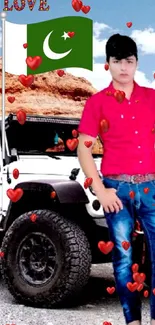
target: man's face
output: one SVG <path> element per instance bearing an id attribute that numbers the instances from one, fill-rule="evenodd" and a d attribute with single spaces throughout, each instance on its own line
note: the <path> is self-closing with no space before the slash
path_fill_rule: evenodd
<path id="1" fill-rule="evenodd" d="M 128 57 L 125 59 L 118 60 L 114 57 L 110 57 L 109 64 L 109 70 L 112 76 L 113 80 L 114 80 L 122 84 L 126 84 L 130 82 L 134 79 L 134 77 L 137 67 L 137 61 L 134 55 L 129 57 Z"/>

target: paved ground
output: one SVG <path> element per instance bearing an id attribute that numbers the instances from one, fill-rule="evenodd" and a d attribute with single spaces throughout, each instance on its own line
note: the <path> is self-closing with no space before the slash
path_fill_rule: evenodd
<path id="1" fill-rule="evenodd" d="M 104 321 L 110 322 L 114 325 L 125 325 L 125 323 L 119 301 L 116 292 L 112 296 L 106 293 L 105 287 L 114 285 L 113 271 L 110 263 L 105 265 L 93 266 L 89 283 L 84 294 L 80 299 L 79 305 L 73 308 L 67 309 L 40 309 L 27 307 L 17 304 L 7 290 L 2 280 L 0 282 L 0 288 L 1 292 L 0 301 L 0 325 L 12 324 L 21 325 L 102 325 Z M 150 325 L 149 316 L 149 302 L 148 298 L 143 298 L 143 309 L 142 313 L 143 321 L 143 325 Z"/>

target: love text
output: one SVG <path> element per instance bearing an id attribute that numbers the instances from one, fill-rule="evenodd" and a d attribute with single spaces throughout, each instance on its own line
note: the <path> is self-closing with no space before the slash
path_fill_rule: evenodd
<path id="1" fill-rule="evenodd" d="M 23 11 L 27 3 L 30 10 L 31 11 L 33 10 L 36 4 L 36 0 L 13 0 L 4 0 L 4 7 L 3 11 L 12 11 L 13 9 L 13 8 L 18 11 Z M 39 0 L 38 3 L 39 3 L 39 7 L 38 10 L 41 11 L 49 11 L 50 7 L 49 4 L 47 7 L 47 0 Z"/>

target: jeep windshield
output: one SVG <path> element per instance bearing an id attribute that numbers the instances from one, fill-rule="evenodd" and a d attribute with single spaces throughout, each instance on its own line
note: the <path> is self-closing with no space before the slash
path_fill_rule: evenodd
<path id="1" fill-rule="evenodd" d="M 16 115 L 10 114 L 6 121 L 6 134 L 9 150 L 11 155 L 11 150 L 16 148 L 18 155 L 25 155 L 30 154 L 34 155 L 45 154 L 51 156 L 61 155 L 72 156 L 77 156 L 77 150 L 75 149 L 72 151 L 69 149 L 66 143 L 68 139 L 73 139 L 73 130 L 77 130 L 80 120 L 77 118 L 53 117 L 31 116 L 27 116 L 26 122 L 24 125 L 20 125 L 17 119 Z M 101 156 L 102 152 L 101 143 L 100 144 L 100 151 L 95 143 L 96 148 L 93 154 L 95 156 Z"/>

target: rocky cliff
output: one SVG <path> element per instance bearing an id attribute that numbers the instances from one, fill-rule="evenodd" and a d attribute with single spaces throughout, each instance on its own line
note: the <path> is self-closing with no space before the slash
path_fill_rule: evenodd
<path id="1" fill-rule="evenodd" d="M 24 87 L 18 80 L 18 76 L 6 73 L 6 90 L 5 88 L 6 96 L 6 115 L 11 112 L 16 113 L 19 109 L 24 109 L 27 114 L 44 115 L 65 116 L 80 117 L 83 108 L 85 103 L 86 99 L 96 92 L 96 89 L 84 78 L 76 77 L 66 72 L 62 77 L 59 77 L 56 71 L 54 71 L 41 74 L 35 75 L 34 82 L 30 87 Z M 9 103 L 7 99 L 8 96 L 14 96 L 16 100 L 12 103 Z M 0 60 L 0 84 L 1 82 L 2 68 L 1 59 Z M 2 92 L 1 89 L 1 84 L 0 85 L 0 92 Z"/>
<path id="2" fill-rule="evenodd" d="M 6 73 L 5 76 L 5 91 L 6 95 L 5 100 L 5 111 L 7 116 L 10 112 L 16 114 L 19 109 L 23 109 L 29 115 L 59 116 L 70 117 L 76 117 L 80 118 L 86 99 L 98 91 L 91 85 L 91 83 L 84 78 L 78 77 L 73 76 L 72 74 L 66 73 L 61 77 L 57 74 L 57 71 L 53 71 L 42 74 L 37 74 L 34 78 L 34 83 L 28 88 L 23 86 L 18 79 L 18 76 Z M 0 100 L 1 102 L 2 90 L 2 60 L 0 57 Z M 102 152 L 102 147 L 98 139 L 94 147 L 95 152 Z M 7 98 L 11 96 L 16 97 L 13 103 L 9 102 Z M 1 106 L 0 108 L 0 116 L 1 114 Z"/>

